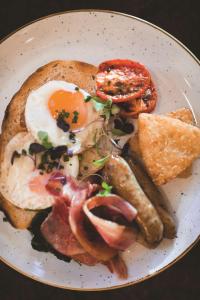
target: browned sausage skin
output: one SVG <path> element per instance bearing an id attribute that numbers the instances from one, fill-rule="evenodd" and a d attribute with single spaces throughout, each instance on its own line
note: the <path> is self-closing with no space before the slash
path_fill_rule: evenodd
<path id="1" fill-rule="evenodd" d="M 118 194 L 130 203 L 137 209 L 138 213 L 136 220 L 141 230 L 144 235 L 147 242 L 151 244 L 159 242 L 163 237 L 163 225 L 161 220 L 157 212 L 141 188 L 136 179 L 132 171 L 126 161 L 121 157 L 112 155 L 109 160 L 106 164 L 104 169 L 104 173 L 107 179 L 114 188 Z"/>
<path id="2" fill-rule="evenodd" d="M 176 226 L 175 221 L 171 214 L 170 213 L 165 200 L 163 196 L 156 186 L 155 185 L 147 173 L 144 167 L 138 158 L 136 153 L 134 153 L 134 156 L 126 156 L 125 158 L 127 161 L 129 165 L 141 187 L 145 193 L 156 209 L 163 223 L 164 227 L 164 237 L 171 239 L 175 238 L 176 234 Z"/>

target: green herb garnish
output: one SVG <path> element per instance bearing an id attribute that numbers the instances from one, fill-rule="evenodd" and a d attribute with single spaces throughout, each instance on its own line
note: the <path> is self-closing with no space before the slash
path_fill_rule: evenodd
<path id="1" fill-rule="evenodd" d="M 73 115 L 72 123 L 77 123 L 79 114 L 79 112 L 75 111 L 74 110 Z"/>
<path id="2" fill-rule="evenodd" d="M 108 185 L 104 180 L 101 185 L 103 189 L 103 190 L 98 193 L 98 195 L 105 196 L 109 195 L 111 193 L 112 187 L 113 186 Z"/>
<path id="3" fill-rule="evenodd" d="M 110 118 L 112 106 L 112 101 L 113 100 L 109 99 L 106 101 L 105 101 L 100 98 L 96 96 L 94 97 L 92 97 L 93 104 L 96 111 L 102 111 L 102 115 L 107 121 Z"/>
<path id="4" fill-rule="evenodd" d="M 58 112 L 58 116 L 61 116 L 63 118 L 68 118 L 70 115 L 70 113 L 65 111 L 64 109 L 60 112 Z"/>
<path id="5" fill-rule="evenodd" d="M 47 149 L 49 149 L 53 147 L 52 143 L 49 141 L 48 137 L 48 133 L 44 131 L 39 131 L 38 133 L 38 137 L 43 146 Z"/>
<path id="6" fill-rule="evenodd" d="M 85 103 L 86 101 L 86 103 L 90 101 L 92 98 L 89 94 L 84 100 Z"/>
<path id="7" fill-rule="evenodd" d="M 110 154 L 100 159 L 96 160 L 93 161 L 94 166 L 99 167 L 103 167 L 109 158 L 110 156 Z"/>
<path id="8" fill-rule="evenodd" d="M 113 128 L 112 130 L 112 134 L 116 136 L 122 136 L 127 135 L 127 133 L 119 129 Z"/>

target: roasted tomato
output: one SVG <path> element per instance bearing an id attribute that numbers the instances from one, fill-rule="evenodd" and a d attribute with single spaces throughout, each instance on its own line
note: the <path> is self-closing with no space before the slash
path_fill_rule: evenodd
<path id="1" fill-rule="evenodd" d="M 125 103 L 120 104 L 121 110 L 120 109 L 120 114 L 125 117 L 130 117 L 137 118 L 139 114 L 143 112 L 148 113 L 152 112 L 154 109 L 156 105 L 157 99 L 157 93 L 155 89 L 155 87 L 152 81 L 151 82 L 149 87 L 141 97 L 134 99 Z"/>
<path id="2" fill-rule="evenodd" d="M 141 64 L 135 61 L 119 59 L 112 60 L 106 61 L 100 64 L 96 78 L 96 93 L 101 99 L 105 100 L 112 99 L 113 103 L 126 102 L 138 98 L 143 95 L 148 88 L 150 84 L 151 78 L 149 73 L 147 69 Z"/>

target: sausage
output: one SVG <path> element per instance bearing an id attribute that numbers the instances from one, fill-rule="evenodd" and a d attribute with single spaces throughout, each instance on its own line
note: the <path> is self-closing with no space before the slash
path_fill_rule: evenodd
<path id="1" fill-rule="evenodd" d="M 130 203 L 136 208 L 138 212 L 136 220 L 145 238 L 148 243 L 153 244 L 159 242 L 163 237 L 163 225 L 161 220 L 156 210 L 141 188 L 136 179 L 132 171 L 126 161 L 121 157 L 112 155 L 106 164 L 104 168 L 104 174 L 106 178 L 109 182 L 114 188 L 119 195 Z"/>
<path id="2" fill-rule="evenodd" d="M 175 221 L 169 211 L 165 200 L 162 194 L 157 188 L 146 171 L 144 167 L 135 153 L 135 155 L 131 157 L 130 156 L 126 156 L 125 158 L 128 163 L 141 187 L 145 193 L 156 209 L 163 223 L 164 227 L 164 237 L 168 238 L 169 239 L 173 239 L 176 235 L 176 226 Z"/>

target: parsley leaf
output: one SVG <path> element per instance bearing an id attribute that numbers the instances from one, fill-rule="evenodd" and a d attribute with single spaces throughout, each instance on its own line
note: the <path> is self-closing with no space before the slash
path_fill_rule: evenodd
<path id="1" fill-rule="evenodd" d="M 92 98 L 89 94 L 84 100 L 85 103 L 86 101 L 86 103 L 90 101 Z"/>
<path id="2" fill-rule="evenodd" d="M 74 110 L 73 115 L 72 123 L 77 123 L 78 121 L 79 112 L 75 111 Z"/>
<path id="3" fill-rule="evenodd" d="M 113 187 L 109 185 L 104 181 L 103 180 L 102 185 L 103 190 L 98 193 L 98 195 L 105 196 L 109 195 L 111 192 L 112 188 Z"/>
<path id="4" fill-rule="evenodd" d="M 38 137 L 43 146 L 47 149 L 49 149 L 53 147 L 52 143 L 49 141 L 48 137 L 48 133 L 44 131 L 39 131 L 38 133 Z"/>
<path id="5" fill-rule="evenodd" d="M 99 167 L 103 167 L 109 158 L 110 156 L 110 154 L 100 159 L 93 161 L 94 166 Z"/>

